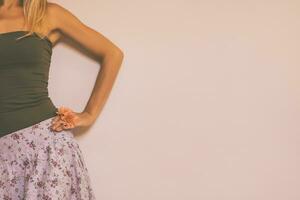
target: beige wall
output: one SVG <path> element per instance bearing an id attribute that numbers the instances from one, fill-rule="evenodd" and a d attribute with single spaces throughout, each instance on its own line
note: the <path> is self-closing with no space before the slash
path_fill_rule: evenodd
<path id="1" fill-rule="evenodd" d="M 92 128 L 77 138 L 87 163 L 97 197 L 102 200 L 278 200 L 299 200 L 300 170 L 300 67 L 299 53 L 300 49 L 300 2 L 295 0 L 234 0 L 193 0 L 151 1 L 135 0 L 119 1 L 113 0 L 99 1 L 60 0 L 56 1 L 71 11 L 85 23 L 106 36 L 122 48 L 125 53 L 123 65 L 110 97 L 102 113 Z M 50 94 L 55 104 L 69 106 L 79 111 L 85 106 L 99 68 L 94 61 L 65 44 L 60 44 L 54 48 L 49 87 Z M 76 84 L 70 86 L 70 81 Z"/>

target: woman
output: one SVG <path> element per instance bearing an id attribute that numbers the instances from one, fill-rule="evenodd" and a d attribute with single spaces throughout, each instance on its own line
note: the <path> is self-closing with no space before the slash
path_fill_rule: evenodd
<path id="1" fill-rule="evenodd" d="M 35 200 L 42 199 L 63 200 L 96 199 L 91 184 L 89 175 L 80 149 L 71 131 L 74 127 L 90 126 L 97 118 L 109 94 L 123 59 L 123 52 L 107 38 L 85 25 L 70 12 L 56 3 L 51 3 L 46 0 L 0 0 L 0 199 L 8 200 Z M 96 55 L 97 60 L 101 66 L 94 88 L 87 104 L 83 111 L 78 113 L 67 107 L 56 108 L 48 96 L 47 88 L 49 68 L 53 46 L 64 36 L 72 38 Z"/>

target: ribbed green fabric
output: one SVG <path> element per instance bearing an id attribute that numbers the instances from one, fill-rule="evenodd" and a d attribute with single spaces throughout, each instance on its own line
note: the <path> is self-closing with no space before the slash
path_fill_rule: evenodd
<path id="1" fill-rule="evenodd" d="M 15 39 L 27 33 L 27 31 L 12 31 L 14 32 L 0 33 L 0 137 L 4 136 L 15 131 L 28 127 L 56 115 L 57 108 L 48 96 L 48 87 L 49 69 L 51 61 L 52 51 L 52 44 L 48 37 L 41 39 L 36 34 L 17 40 Z"/>

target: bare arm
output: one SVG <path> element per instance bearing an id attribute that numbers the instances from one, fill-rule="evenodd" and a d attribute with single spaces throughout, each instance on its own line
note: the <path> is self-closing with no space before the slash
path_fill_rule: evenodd
<path id="1" fill-rule="evenodd" d="M 48 12 L 51 17 L 51 21 L 53 28 L 59 30 L 73 39 L 96 55 L 98 61 L 101 66 L 101 70 L 99 72 L 93 89 L 90 97 L 86 106 L 81 114 L 83 117 L 79 123 L 79 124 L 83 126 L 87 126 L 94 122 L 100 113 L 111 91 L 112 87 L 117 75 L 123 60 L 123 51 L 119 48 L 103 35 L 82 23 L 80 20 L 69 11 L 61 6 L 55 3 L 49 3 L 49 7 Z"/>

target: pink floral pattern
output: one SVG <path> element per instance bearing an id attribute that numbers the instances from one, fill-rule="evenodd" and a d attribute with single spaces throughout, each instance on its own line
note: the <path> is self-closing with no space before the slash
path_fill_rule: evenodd
<path id="1" fill-rule="evenodd" d="M 54 132 L 50 129 L 51 121 L 55 117 L 51 117 L 43 121 L 1 137 L 0 140 L 0 199 L 7 200 L 96 200 L 92 187 L 88 171 L 80 148 L 73 134 L 70 129 L 59 132 Z"/>

